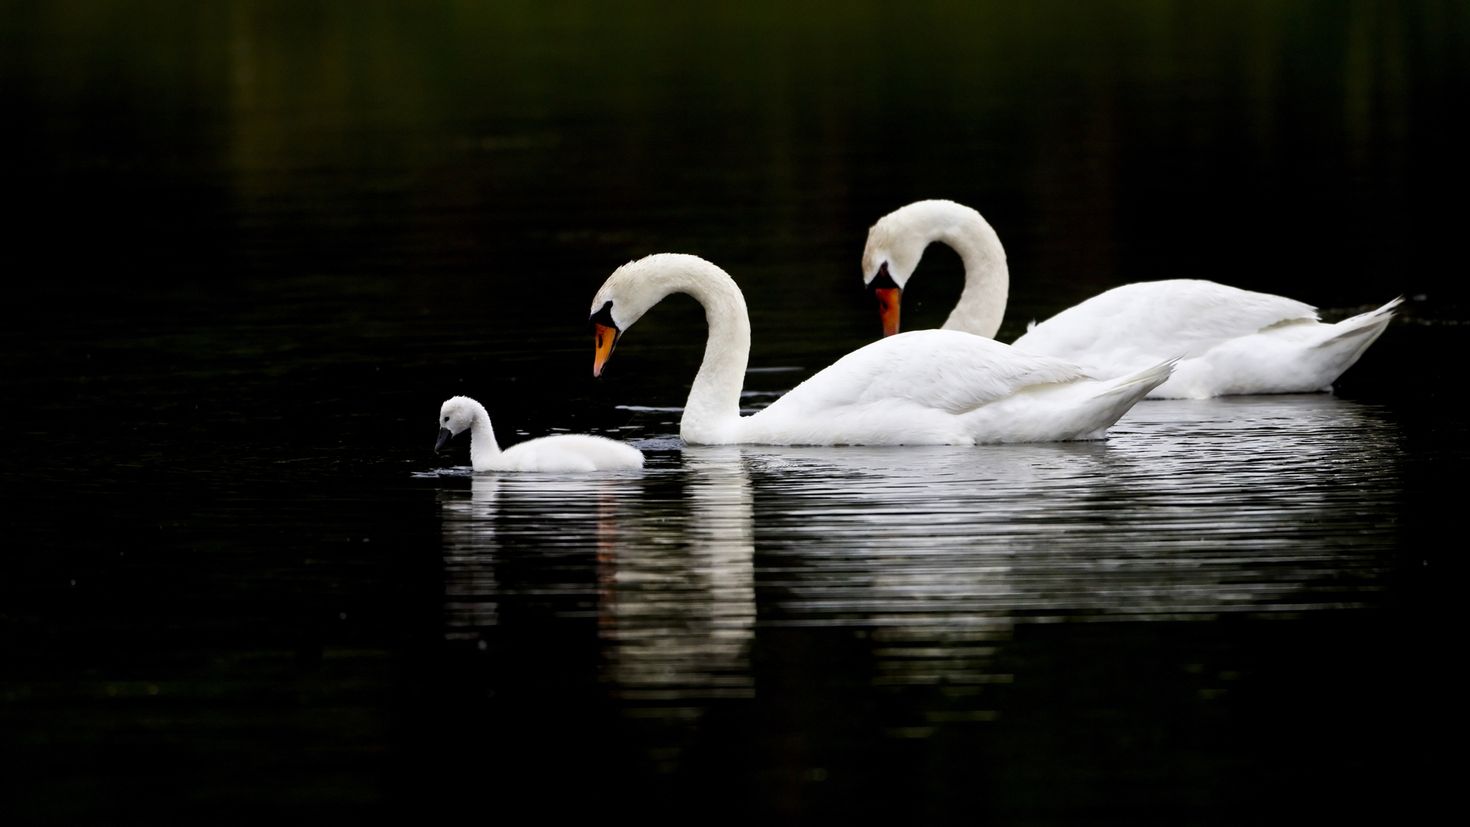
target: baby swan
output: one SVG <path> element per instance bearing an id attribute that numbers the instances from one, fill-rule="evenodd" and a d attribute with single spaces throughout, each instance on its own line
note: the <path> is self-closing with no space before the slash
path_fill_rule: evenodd
<path id="1" fill-rule="evenodd" d="M 496 440 L 487 410 L 477 400 L 457 395 L 445 401 L 441 407 L 436 452 L 442 450 L 451 438 L 468 429 L 471 435 L 471 460 L 474 471 L 557 472 L 580 472 L 642 468 L 644 455 L 635 447 L 599 436 L 576 434 L 554 435 L 529 440 L 501 450 Z"/>

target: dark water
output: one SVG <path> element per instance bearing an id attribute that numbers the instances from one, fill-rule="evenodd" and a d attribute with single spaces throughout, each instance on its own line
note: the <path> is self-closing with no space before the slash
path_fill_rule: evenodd
<path id="1" fill-rule="evenodd" d="M 12 209 L 5 223 L 3 542 L 0 564 L 0 815 L 6 823 L 373 821 L 474 814 L 496 821 L 578 815 L 663 821 L 1198 824 L 1420 820 L 1447 799 L 1455 744 L 1460 472 L 1470 454 L 1459 364 L 1466 351 L 1463 222 L 1467 16 L 1463 3 L 838 3 L 679 7 L 561 3 L 7 3 L 0 7 L 1 181 Z M 629 332 L 604 379 L 591 379 L 587 302 L 614 266 L 651 251 L 695 251 L 729 268 L 747 292 L 755 338 L 747 402 L 755 408 L 877 333 L 857 264 L 867 226 L 886 210 L 923 197 L 952 197 L 986 213 L 1008 247 L 1014 286 L 1002 337 L 1104 288 L 1131 280 L 1193 275 L 1288 294 L 1339 318 L 1404 294 L 1407 308 L 1332 394 L 1140 404 L 1102 442 L 962 449 L 684 448 L 676 414 L 702 349 L 703 320 L 692 302 L 671 299 Z M 438 403 L 457 392 L 485 401 L 505 442 L 565 429 L 634 439 L 650 457 L 645 472 L 531 479 L 468 474 L 465 447 L 431 454 Z M 938 325 L 959 289 L 958 257 L 932 249 L 904 313 L 916 326 Z"/>

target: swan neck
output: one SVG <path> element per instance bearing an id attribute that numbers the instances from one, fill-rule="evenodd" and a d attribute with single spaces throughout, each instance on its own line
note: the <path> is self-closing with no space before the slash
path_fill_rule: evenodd
<path id="1" fill-rule="evenodd" d="M 686 441 L 705 443 L 730 442 L 740 423 L 739 401 L 749 357 L 751 334 L 747 307 L 742 294 L 735 282 L 723 271 L 713 268 L 711 273 L 688 279 L 682 290 L 697 300 L 704 308 L 708 329 L 706 345 L 701 365 L 692 384 L 681 422 L 681 435 Z"/>
<path id="2" fill-rule="evenodd" d="M 1003 318 L 1008 298 L 1009 276 L 1005 251 L 995 230 L 977 213 L 970 219 L 944 227 L 935 239 L 946 243 L 961 256 L 965 270 L 965 282 L 960 298 L 943 327 L 994 338 Z"/>
<path id="3" fill-rule="evenodd" d="M 477 470 L 487 467 L 501 453 L 487 410 L 481 405 L 476 405 L 470 429 L 471 442 L 470 446 L 471 464 Z"/>

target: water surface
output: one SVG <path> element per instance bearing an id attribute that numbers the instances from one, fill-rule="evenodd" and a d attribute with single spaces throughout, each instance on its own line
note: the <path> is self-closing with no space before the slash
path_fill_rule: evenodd
<path id="1" fill-rule="evenodd" d="M 1467 320 L 1456 200 L 1465 189 L 1466 11 L 1457 3 L 910 3 L 595 8 L 575 3 L 6 3 L 0 11 L 1 180 L 18 215 L 7 224 L 8 324 L 0 327 L 5 555 L 0 556 L 0 812 L 7 823 L 239 822 L 519 817 L 673 821 L 1205 824 L 1423 819 L 1449 791 L 1442 734 L 1456 717 L 1458 476 L 1470 437 L 1456 364 Z M 678 441 L 677 417 L 703 348 L 704 319 L 692 301 L 670 299 L 626 335 L 605 377 L 592 380 L 588 301 L 612 268 L 651 251 L 697 252 L 728 268 L 747 292 L 755 344 L 743 404 L 756 409 L 879 332 L 858 268 L 865 230 L 884 211 L 933 196 L 980 208 L 1005 241 L 1014 281 L 1001 339 L 1108 286 L 1185 275 L 1288 294 L 1337 319 L 1406 295 L 1405 310 L 1331 394 L 1139 404 L 1100 442 L 967 448 L 699 448 Z M 645 471 L 588 477 L 471 475 L 464 445 L 434 456 L 435 412 L 454 393 L 485 402 L 505 443 L 568 429 L 634 440 L 650 457 Z M 936 326 L 959 291 L 958 257 L 934 247 L 905 303 L 906 324 Z"/>

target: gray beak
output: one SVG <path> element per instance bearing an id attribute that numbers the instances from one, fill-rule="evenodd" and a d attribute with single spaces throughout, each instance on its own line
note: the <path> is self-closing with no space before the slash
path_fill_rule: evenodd
<path id="1" fill-rule="evenodd" d="M 448 429 L 443 428 L 439 429 L 434 451 L 437 452 L 442 451 L 444 447 L 451 439 L 453 435 Z"/>

